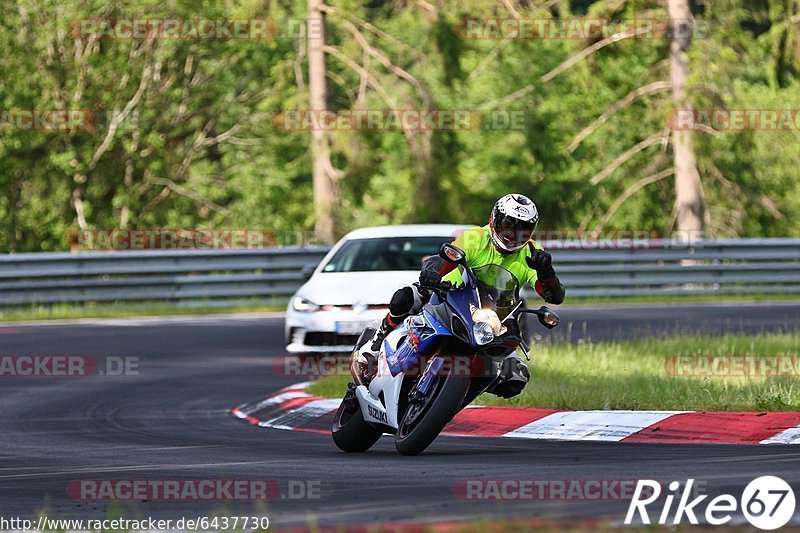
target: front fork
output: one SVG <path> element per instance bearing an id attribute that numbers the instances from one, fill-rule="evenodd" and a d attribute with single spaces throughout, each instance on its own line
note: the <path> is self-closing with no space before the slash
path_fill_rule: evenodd
<path id="1" fill-rule="evenodd" d="M 470 356 L 456 356 L 448 357 L 436 356 L 429 360 L 422 375 L 409 394 L 409 401 L 413 402 L 423 400 L 429 393 L 435 377 L 439 375 L 443 370 L 450 375 L 457 377 L 474 379 L 482 377 L 483 367 L 484 361 L 476 355 Z M 446 364 L 453 365 L 450 369 L 446 368 Z M 491 381 L 497 377 L 493 375 Z"/>
<path id="2" fill-rule="evenodd" d="M 424 398 L 428 393 L 433 380 L 442 368 L 444 361 L 441 357 L 437 356 L 429 360 L 421 377 L 410 393 L 409 398 L 412 401 L 418 401 Z"/>

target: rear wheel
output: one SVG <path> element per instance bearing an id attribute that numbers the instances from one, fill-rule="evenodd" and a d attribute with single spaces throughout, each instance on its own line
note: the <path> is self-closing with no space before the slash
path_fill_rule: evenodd
<path id="1" fill-rule="evenodd" d="M 450 364 L 451 371 L 446 375 L 436 376 L 431 384 L 428 394 L 421 398 L 411 399 L 400 423 L 395 438 L 396 450 L 403 455 L 418 455 L 428 447 L 444 428 L 457 412 L 465 397 L 469 387 L 470 378 L 453 375 L 453 369 L 457 366 Z"/>
<path id="2" fill-rule="evenodd" d="M 336 413 L 332 427 L 332 436 L 335 443 L 341 450 L 352 453 L 363 452 L 369 449 L 379 439 L 383 432 L 365 422 L 361 409 L 355 394 L 355 384 L 351 382 L 350 387 Z"/>

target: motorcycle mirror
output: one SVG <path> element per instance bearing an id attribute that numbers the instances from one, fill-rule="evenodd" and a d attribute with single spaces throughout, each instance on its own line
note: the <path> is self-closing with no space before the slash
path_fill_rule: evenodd
<path id="1" fill-rule="evenodd" d="M 538 309 L 521 309 L 520 312 L 527 313 L 536 314 L 541 324 L 548 329 L 552 329 L 558 326 L 560 321 L 560 317 L 546 306 L 543 306 Z"/>
<path id="2" fill-rule="evenodd" d="M 464 263 L 465 255 L 464 251 L 457 247 L 449 243 L 444 243 L 441 247 L 439 252 L 439 256 L 446 261 L 453 263 L 460 264 Z"/>
<path id="3" fill-rule="evenodd" d="M 552 329 L 558 326 L 560 321 L 560 317 L 554 312 L 545 306 L 541 306 L 537 311 L 537 316 L 541 324 L 548 329 Z"/>

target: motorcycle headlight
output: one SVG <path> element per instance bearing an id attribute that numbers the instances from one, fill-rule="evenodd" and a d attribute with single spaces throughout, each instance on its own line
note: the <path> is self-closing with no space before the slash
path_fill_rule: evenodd
<path id="1" fill-rule="evenodd" d="M 312 302 L 301 297 L 294 297 L 292 301 L 292 306 L 295 311 L 302 312 L 313 312 L 319 310 L 320 306 Z"/>
<path id="2" fill-rule="evenodd" d="M 494 332 L 491 324 L 487 322 L 476 322 L 473 326 L 473 334 L 475 341 L 478 345 L 484 345 L 490 343 L 494 338 Z"/>
<path id="3" fill-rule="evenodd" d="M 494 336 L 503 335 L 508 329 L 503 325 L 495 311 L 491 309 L 480 309 L 474 306 L 471 306 L 471 314 L 473 321 L 476 325 L 479 323 L 488 325 L 493 337 L 486 341 L 486 343 L 491 342 Z"/>

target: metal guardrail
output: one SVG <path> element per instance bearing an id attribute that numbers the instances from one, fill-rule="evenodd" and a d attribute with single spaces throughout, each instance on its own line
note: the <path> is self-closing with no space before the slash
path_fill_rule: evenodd
<path id="1" fill-rule="evenodd" d="M 586 246 L 576 249 L 577 244 L 565 241 L 560 245 L 549 247 L 561 279 L 572 296 L 597 296 L 602 297 L 681 294 L 800 294 L 800 239 L 779 238 L 775 239 L 739 239 L 707 241 L 689 246 L 661 240 L 647 241 L 647 248 L 616 249 L 592 249 Z"/>
<path id="2" fill-rule="evenodd" d="M 247 300 L 286 300 L 303 282 L 302 267 L 320 262 L 328 247 L 262 249 L 167 251 L 140 251 L 20 254 L 0 256 L 0 306 L 123 301 L 128 302 L 155 300 L 185 305 L 220 305 Z M 603 248 L 604 243 L 566 241 L 549 243 L 558 272 L 570 296 L 595 296 L 602 297 L 677 294 L 734 294 L 739 293 L 800 294 L 800 239 L 737 239 L 708 241 L 690 246 L 678 245 L 669 241 L 652 241 L 627 249 Z"/>
<path id="3" fill-rule="evenodd" d="M 247 299 L 288 299 L 304 281 L 301 270 L 306 265 L 319 262 L 327 251 L 327 247 L 300 248 L 221 250 L 89 252 L 83 253 L 39 253 L 0 256 L 0 306 L 40 304 L 159 300 L 183 303 L 200 302 L 215 304 L 231 303 Z"/>

